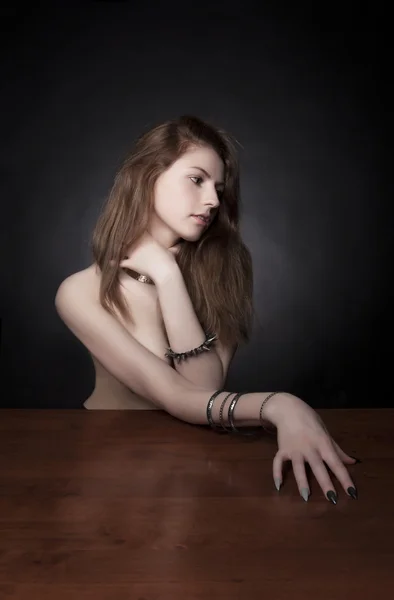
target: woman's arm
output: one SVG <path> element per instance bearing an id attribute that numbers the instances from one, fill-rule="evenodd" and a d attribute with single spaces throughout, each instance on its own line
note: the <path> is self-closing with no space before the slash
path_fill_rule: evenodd
<path id="1" fill-rule="evenodd" d="M 166 271 L 164 277 L 155 281 L 161 310 L 166 331 L 171 349 L 177 353 L 186 352 L 201 345 L 205 339 L 205 334 L 198 320 L 181 272 L 175 261 L 172 268 Z M 197 385 L 203 383 L 209 388 L 219 388 L 223 386 L 226 378 L 229 359 L 223 363 L 215 347 L 218 343 L 214 342 L 209 351 L 200 354 L 180 362 L 174 359 L 174 367 L 184 378 Z"/>
<path id="2" fill-rule="evenodd" d="M 204 381 L 197 385 L 190 382 L 137 341 L 116 318 L 109 314 L 82 284 L 79 279 L 70 276 L 60 285 L 55 298 L 55 305 L 59 315 L 68 327 L 81 342 L 103 365 L 115 378 L 140 395 L 150 400 L 159 407 L 181 420 L 194 424 L 207 424 L 206 408 L 210 397 L 221 386 L 206 385 Z M 259 424 L 259 412 L 262 401 L 268 393 L 247 393 L 241 397 L 234 412 L 236 426 L 255 426 Z M 286 402 L 287 393 L 275 396 L 275 401 L 268 401 L 264 408 L 264 418 L 276 425 L 281 412 L 281 408 Z M 218 415 L 221 401 L 228 392 L 223 391 L 215 400 L 212 413 L 213 420 L 218 424 Z"/>

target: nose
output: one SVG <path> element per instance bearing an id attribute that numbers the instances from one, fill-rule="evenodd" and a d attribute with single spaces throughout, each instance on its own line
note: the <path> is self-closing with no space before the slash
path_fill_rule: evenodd
<path id="1" fill-rule="evenodd" d="M 218 197 L 218 193 L 216 190 L 212 192 L 208 192 L 205 204 L 211 206 L 212 210 L 217 208 L 219 206 L 220 202 L 219 198 Z"/>

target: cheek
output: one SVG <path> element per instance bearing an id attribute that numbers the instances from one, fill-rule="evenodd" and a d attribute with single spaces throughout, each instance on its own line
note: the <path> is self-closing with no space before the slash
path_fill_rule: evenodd
<path id="1" fill-rule="evenodd" d="M 155 190 L 155 207 L 157 212 L 161 214 L 169 211 L 173 205 L 173 193 L 170 186 L 166 183 L 162 182 L 160 186 Z"/>
<path id="2" fill-rule="evenodd" d="M 179 216 L 182 215 L 182 203 L 178 196 L 176 197 L 173 190 L 169 189 L 169 187 L 162 187 L 155 196 L 155 211 L 160 218 L 162 220 L 170 225 L 174 225 L 177 221 Z"/>
<path id="3" fill-rule="evenodd" d="M 156 210 L 162 214 L 167 212 L 172 215 L 181 215 L 186 211 L 191 210 L 192 206 L 196 199 L 196 191 L 187 182 L 181 182 L 176 185 L 172 184 L 163 184 L 156 190 L 155 197 L 155 204 Z"/>
<path id="4" fill-rule="evenodd" d="M 191 210 L 199 200 L 200 191 L 198 187 L 190 181 L 186 181 L 183 185 L 179 187 L 178 194 L 178 198 L 179 204 L 184 208 L 182 209 Z"/>

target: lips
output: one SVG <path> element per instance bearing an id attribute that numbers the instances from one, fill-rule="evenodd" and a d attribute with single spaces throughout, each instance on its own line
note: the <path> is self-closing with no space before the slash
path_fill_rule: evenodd
<path id="1" fill-rule="evenodd" d="M 209 224 L 210 220 L 210 219 L 209 215 L 192 215 L 195 217 L 199 217 L 203 219 L 206 224 Z"/>

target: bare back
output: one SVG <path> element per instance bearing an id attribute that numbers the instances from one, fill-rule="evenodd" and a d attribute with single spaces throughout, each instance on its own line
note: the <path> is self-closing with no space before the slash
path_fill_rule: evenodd
<path id="1" fill-rule="evenodd" d="M 133 324 L 125 322 L 122 316 L 116 311 L 118 320 L 136 340 L 150 351 L 173 368 L 173 360 L 164 356 L 166 349 L 169 345 L 158 300 L 157 291 L 154 285 L 142 283 L 130 277 L 123 269 L 120 275 L 120 289 L 130 308 Z M 84 408 L 89 409 L 154 410 L 159 408 L 149 400 L 139 395 L 119 381 L 110 373 L 104 367 L 93 354 L 89 352 L 95 368 L 95 386 L 91 395 L 84 403 Z M 100 275 L 98 267 L 94 264 L 70 276 L 77 280 L 83 290 L 89 294 L 81 294 L 81 303 L 89 296 L 99 303 Z"/>

